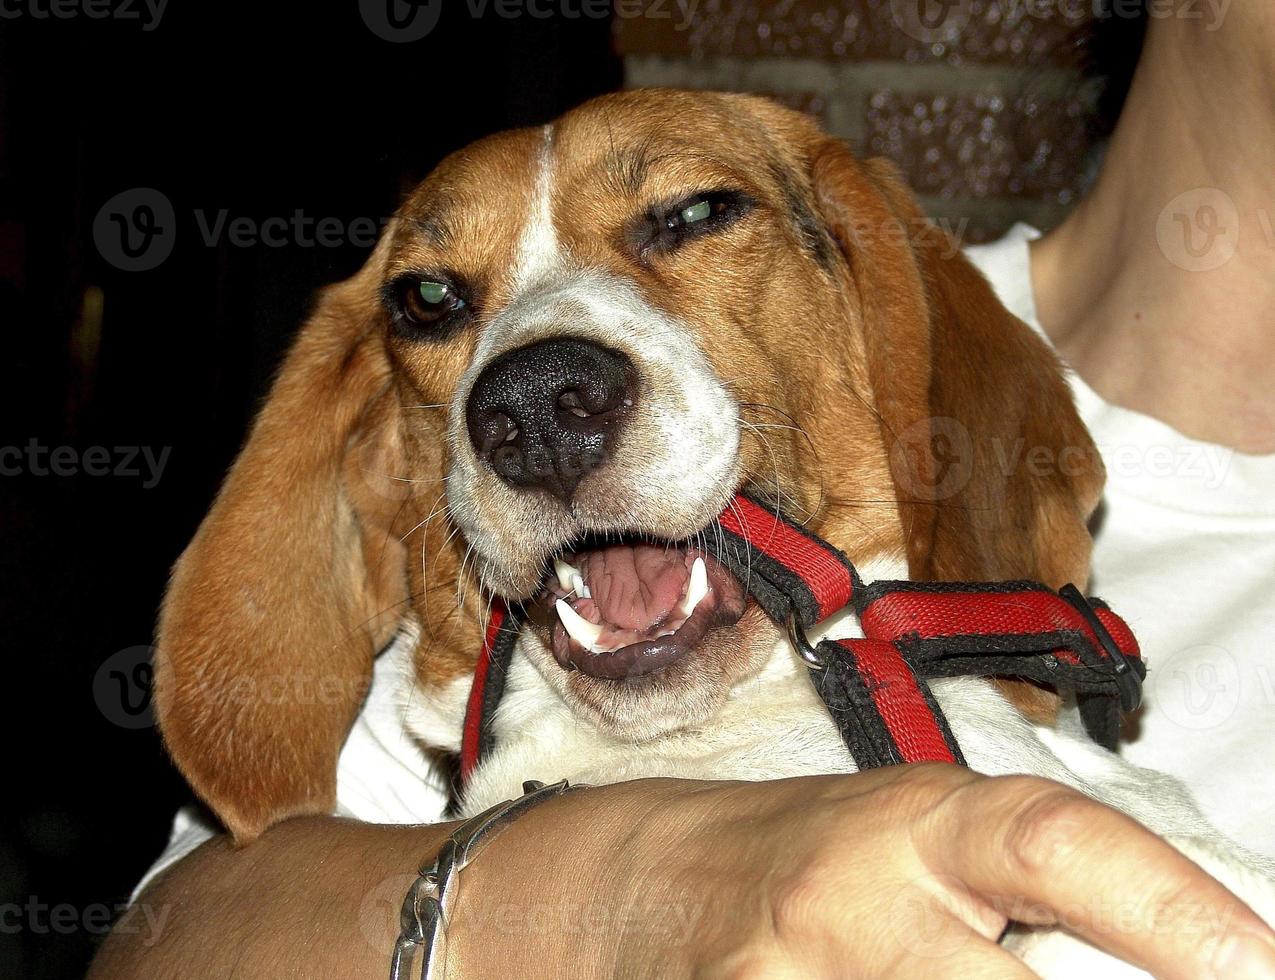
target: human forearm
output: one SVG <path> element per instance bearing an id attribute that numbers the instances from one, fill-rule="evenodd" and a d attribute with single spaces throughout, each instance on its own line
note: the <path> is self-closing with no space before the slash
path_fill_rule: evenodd
<path id="1" fill-rule="evenodd" d="M 301 818 L 278 825 L 249 847 L 235 848 L 225 836 L 208 842 L 153 882 L 137 900 L 153 909 L 150 919 L 165 923 L 155 935 L 118 929 L 106 942 L 94 963 L 89 977 L 222 976 L 376 976 L 387 971 L 401 903 L 419 861 L 436 850 L 453 825 L 414 827 L 374 825 L 335 818 Z"/>
<path id="2" fill-rule="evenodd" d="M 449 935 L 447 974 L 452 977 L 757 976 L 827 977 L 958 976 L 1029 977 L 1030 971 L 995 942 L 1009 917 L 1044 926 L 1063 921 L 1077 934 L 1167 980 L 1275 975 L 1275 943 L 1270 930 L 1216 881 L 1131 820 L 1056 783 L 1023 777 L 990 779 L 956 766 L 896 766 L 858 774 L 743 783 L 648 780 L 601 787 L 543 802 L 494 839 L 461 875 Z M 146 976 L 384 976 L 397 929 L 399 907 L 420 863 L 432 856 L 454 825 L 394 828 L 312 817 L 282 823 L 245 849 L 211 841 L 158 880 L 139 898 L 167 918 L 158 940 L 148 948 L 138 936 L 113 936 L 94 965 L 93 978 Z M 1221 958 L 1229 942 L 1245 939 L 1248 951 L 1234 961 Z M 1116 928 L 1103 913 L 1113 908 L 1132 911 Z"/>
<path id="3" fill-rule="evenodd" d="M 122 928 L 105 943 L 91 969 L 91 978 L 178 976 L 382 976 L 387 972 L 402 903 L 421 863 L 431 858 L 457 823 L 407 828 L 320 817 L 292 819 L 273 828 L 248 847 L 235 848 L 225 836 L 208 842 L 153 882 L 138 899 L 163 926 L 145 934 Z M 683 926 L 681 922 L 658 920 L 660 910 L 629 904 L 642 897 L 616 882 L 617 845 L 641 825 L 649 809 L 695 784 L 649 783 L 600 788 L 541 805 L 499 835 L 461 876 L 448 949 L 452 976 L 553 975 L 556 964 L 570 964 L 575 975 L 605 975 L 613 970 L 620 935 L 641 915 L 636 932 Z"/>

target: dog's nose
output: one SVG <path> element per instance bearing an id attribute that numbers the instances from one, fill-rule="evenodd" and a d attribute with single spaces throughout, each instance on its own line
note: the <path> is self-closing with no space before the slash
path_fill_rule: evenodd
<path id="1" fill-rule="evenodd" d="M 469 435 L 477 453 L 503 481 L 515 486 L 544 488 L 568 504 L 580 480 L 607 457 L 622 420 L 635 401 L 632 363 L 622 354 L 582 339 L 558 337 L 519 348 L 498 357 L 481 372 L 468 398 L 466 412 Z"/>

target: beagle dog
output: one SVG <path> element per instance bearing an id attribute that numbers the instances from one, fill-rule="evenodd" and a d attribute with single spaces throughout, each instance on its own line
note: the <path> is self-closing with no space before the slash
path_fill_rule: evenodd
<path id="1" fill-rule="evenodd" d="M 753 779 L 856 769 L 790 644 L 703 544 L 738 489 L 768 500 L 847 553 L 868 579 L 1085 581 L 1091 549 L 1087 523 L 1105 482 L 1101 460 L 1075 410 L 1059 363 L 1045 343 L 1003 309 L 985 280 L 925 218 L 889 163 L 859 160 L 807 117 L 755 96 L 636 90 L 594 100 L 546 127 L 495 135 L 449 157 L 405 200 L 361 272 L 321 294 L 213 507 L 175 569 L 160 620 L 155 686 L 159 723 L 172 759 L 234 836 L 245 842 L 279 819 L 333 810 L 337 756 L 368 689 L 374 658 L 395 636 L 411 638 L 416 686 L 405 725 L 428 749 L 455 754 L 490 595 L 525 602 L 529 611 L 496 720 L 497 744 L 467 786 L 464 813 L 517 794 L 524 778 L 599 783 L 646 776 Z M 971 766 L 987 774 L 1028 773 L 1059 780 L 1122 809 L 1175 843 L 1272 917 L 1271 868 L 1213 831 L 1175 780 L 1135 768 L 1086 740 L 1054 694 L 1027 683 L 950 677 L 932 688 Z M 1099 953 L 1056 932 L 1015 939 L 1039 971 L 1058 976 Z M 210 692 L 269 690 L 275 697 L 210 697 Z M 853 636 L 854 621 L 831 622 L 824 633 Z"/>

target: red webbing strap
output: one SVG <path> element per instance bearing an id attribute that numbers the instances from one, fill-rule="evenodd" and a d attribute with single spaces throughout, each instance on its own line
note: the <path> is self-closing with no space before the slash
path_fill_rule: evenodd
<path id="1" fill-rule="evenodd" d="M 503 691 L 504 673 L 517 638 L 518 624 L 510 615 L 509 610 L 503 601 L 496 599 L 493 603 L 467 704 L 463 728 L 460 762 L 460 778 L 463 786 L 476 767 L 490 739 L 489 729 L 492 715 Z"/>
<path id="2" fill-rule="evenodd" d="M 854 600 L 858 573 L 841 551 L 742 494 L 738 494 L 718 519 L 721 528 L 742 545 L 742 551 L 735 554 L 726 549 L 718 557 L 727 562 L 772 617 L 782 621 L 785 604 L 795 614 L 801 627 L 809 628 L 844 608 Z M 752 582 L 754 574 L 762 580 Z"/>
<path id="3" fill-rule="evenodd" d="M 1087 666 L 1099 666 L 1104 658 L 1101 639 L 1080 611 L 1056 593 L 1034 583 L 1007 583 L 1003 586 L 971 586 L 960 583 L 921 588 L 909 583 L 877 583 L 860 612 L 860 620 L 866 636 L 897 642 L 911 638 L 930 640 L 963 637 L 1024 637 L 1076 633 L 1084 637 L 1096 658 Z M 1108 609 L 1099 606 L 1093 611 L 1125 657 L 1140 657 L 1138 644 L 1127 624 Z M 1051 652 L 1063 662 L 1080 663 L 1082 659 L 1073 648 L 1059 647 Z"/>
<path id="4" fill-rule="evenodd" d="M 782 626 L 793 612 L 798 626 L 808 628 L 853 600 L 867 639 L 885 642 L 894 652 L 869 644 L 865 662 L 839 663 L 855 652 L 854 644 L 823 644 L 814 652 L 799 638 L 808 662 L 822 658 L 825 672 L 835 662 L 837 676 L 815 681 L 861 767 L 899 761 L 913 753 L 925 758 L 959 757 L 959 750 L 926 683 L 927 678 L 965 675 L 1022 677 L 1077 692 L 1086 728 L 1098 742 L 1113 748 L 1119 725 L 1119 707 L 1136 708 L 1143 674 L 1137 643 L 1127 625 L 1106 607 L 1068 587 L 1057 593 L 1036 582 L 972 583 L 877 582 L 865 589 L 848 559 L 838 549 L 741 494 L 719 519 L 727 537 L 742 543 L 747 562 L 723 549 L 723 558 L 744 581 L 755 600 Z M 908 725 L 915 721 L 928 734 L 912 737 Z M 930 722 L 919 721 L 918 706 L 929 706 Z"/>
<path id="5" fill-rule="evenodd" d="M 964 759 L 926 685 L 917 676 L 894 643 L 876 639 L 850 639 L 821 644 L 821 651 L 835 645 L 843 655 L 852 657 L 876 714 L 888 735 L 893 762 L 908 763 L 933 761 L 964 764 Z"/>

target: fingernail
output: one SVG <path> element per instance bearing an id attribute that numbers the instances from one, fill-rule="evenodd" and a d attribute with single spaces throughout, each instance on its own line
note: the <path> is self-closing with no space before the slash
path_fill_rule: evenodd
<path id="1" fill-rule="evenodd" d="M 1214 959 L 1214 976 L 1222 980 L 1275 980 L 1275 944 L 1264 938 L 1252 935 L 1233 935 L 1223 941 Z"/>

